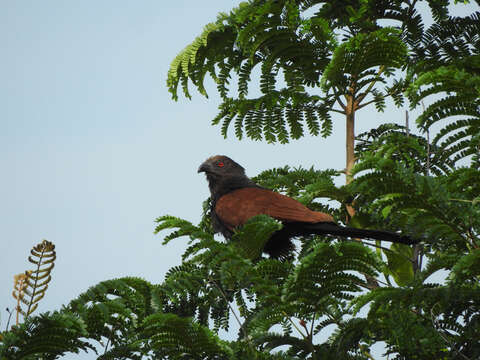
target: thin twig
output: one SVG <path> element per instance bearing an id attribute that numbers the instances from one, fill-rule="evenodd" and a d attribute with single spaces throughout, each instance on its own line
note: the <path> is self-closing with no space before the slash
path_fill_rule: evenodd
<path id="1" fill-rule="evenodd" d="M 307 335 L 306 335 L 301 331 L 299 327 L 297 327 L 288 314 L 284 311 L 283 310 L 283 314 L 293 326 L 301 335 L 304 339 L 308 341 L 308 344 L 312 353 L 312 359 L 316 359 L 315 349 L 313 345 L 312 340 L 313 336 L 311 337 Z M 306 328 L 307 332 L 308 334 L 308 330 Z"/>
<path id="2" fill-rule="evenodd" d="M 26 316 L 29 316 L 32 305 L 34 301 L 37 290 L 37 286 L 39 279 L 40 275 L 41 265 L 43 265 L 43 258 L 46 250 L 45 239 L 43 243 L 44 245 L 39 256 L 38 255 L 39 259 L 38 261 L 36 270 L 32 272 L 35 273 L 34 283 L 33 283 L 31 299 L 29 302 L 28 307 L 26 312 Z"/>
<path id="3" fill-rule="evenodd" d="M 312 322 L 310 331 L 310 335 L 313 339 L 313 337 L 314 324 L 316 313 L 315 311 L 312 318 Z"/>
<path id="4" fill-rule="evenodd" d="M 109 346 L 110 345 L 112 336 L 114 332 L 114 325 L 112 325 L 112 330 L 111 330 L 109 338 L 108 337 L 107 342 L 104 349 L 104 355 L 106 354 Z"/>
<path id="5" fill-rule="evenodd" d="M 357 107 L 356 109 L 358 110 L 370 104 L 375 102 L 376 100 L 377 99 L 373 99 L 365 103 L 357 105 Z M 386 95 L 381 95 L 382 98 L 385 99 L 395 93 L 394 91 L 390 91 L 385 94 Z"/>
<path id="6" fill-rule="evenodd" d="M 383 71 L 384 71 L 385 67 L 383 64 L 382 66 L 380 66 L 378 71 L 376 75 L 377 78 L 371 82 L 370 83 L 368 87 L 357 99 L 358 106 L 360 103 L 370 92 L 374 86 L 377 81 L 378 81 L 379 77 Z M 359 106 L 358 108 L 360 108 Z"/>
<path id="7" fill-rule="evenodd" d="M 341 107 L 345 110 L 346 110 L 346 106 L 342 101 L 336 90 L 334 86 L 332 86 L 332 90 L 334 94 L 335 98 Z"/>
<path id="8" fill-rule="evenodd" d="M 6 308 L 6 310 L 9 314 L 9 315 L 6 326 L 5 331 L 8 331 L 9 325 L 13 312 L 14 311 L 12 311 L 8 308 Z"/>
<path id="9" fill-rule="evenodd" d="M 427 151 L 426 166 L 426 170 L 425 175 L 428 176 L 430 175 L 430 157 L 431 153 L 430 144 L 430 133 L 428 128 L 426 132 L 427 138 Z M 423 111 L 425 114 L 425 106 L 423 101 L 421 101 Z"/>
<path id="10" fill-rule="evenodd" d="M 451 347 L 452 351 L 453 351 L 461 356 L 465 359 L 467 360 L 471 360 L 471 359 L 463 354 L 458 350 L 456 350 L 454 345 L 452 341 L 445 336 L 442 331 L 438 330 L 437 331 L 438 324 L 437 326 L 437 322 L 435 319 L 436 317 L 433 312 L 434 307 L 438 304 L 437 302 L 430 310 L 432 324 L 434 328 L 442 339 Z"/>
<path id="11" fill-rule="evenodd" d="M 357 110 L 358 110 L 370 104 L 375 102 L 376 100 L 377 99 L 373 99 L 363 104 L 357 106 Z M 386 97 L 385 95 L 384 99 Z"/>
<path id="12" fill-rule="evenodd" d="M 362 351 L 361 349 L 362 353 L 370 359 L 373 360 L 375 360 L 372 356 L 368 350 L 362 349 Z"/>
<path id="13" fill-rule="evenodd" d="M 406 117 L 405 115 L 405 125 L 406 131 L 406 135 L 408 138 L 410 134 L 409 123 L 409 113 L 407 109 L 405 112 Z"/>
<path id="14" fill-rule="evenodd" d="M 346 114 L 345 111 L 340 110 L 336 109 L 332 109 L 334 108 L 330 109 L 330 111 L 336 112 L 344 115 Z"/>
<path id="15" fill-rule="evenodd" d="M 460 199 L 451 198 L 450 200 L 449 198 L 449 201 L 453 201 L 464 202 L 472 203 L 473 205 L 473 201 L 472 200 L 468 200 Z"/>
<path id="16" fill-rule="evenodd" d="M 245 329 L 244 328 L 242 323 L 228 300 L 225 293 L 224 292 L 217 283 L 213 280 L 211 276 L 209 276 L 209 282 L 211 282 L 220 292 L 222 296 L 228 305 L 228 306 L 230 310 L 234 316 L 240 327 L 240 328 L 244 335 L 247 341 L 249 342 L 248 334 L 247 334 Z"/>
<path id="17" fill-rule="evenodd" d="M 283 311 L 283 315 L 287 317 L 288 320 L 293 326 L 301 335 L 304 339 L 308 339 L 308 336 L 303 333 L 295 324 L 285 311 Z"/>

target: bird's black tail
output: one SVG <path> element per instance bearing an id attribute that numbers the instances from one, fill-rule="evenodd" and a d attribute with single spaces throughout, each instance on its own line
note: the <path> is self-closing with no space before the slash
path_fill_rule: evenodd
<path id="1" fill-rule="evenodd" d="M 264 252 L 268 253 L 271 257 L 281 259 L 288 259 L 292 254 L 295 247 L 291 239 L 297 236 L 303 236 L 315 234 L 320 235 L 330 235 L 344 237 L 367 239 L 380 240 L 409 245 L 415 244 L 420 241 L 409 238 L 411 237 L 401 235 L 391 232 L 379 230 L 369 230 L 350 227 L 340 226 L 334 223 L 321 222 L 317 223 L 293 222 L 284 223 L 284 225 L 282 229 L 274 233 L 265 245 Z"/>
<path id="2" fill-rule="evenodd" d="M 355 238 L 379 240 L 410 245 L 419 242 L 410 238 L 410 237 L 391 232 L 379 230 L 371 230 L 340 226 L 334 223 L 296 223 L 294 227 L 299 231 L 298 235 L 316 234 L 321 235 L 330 235 Z"/>

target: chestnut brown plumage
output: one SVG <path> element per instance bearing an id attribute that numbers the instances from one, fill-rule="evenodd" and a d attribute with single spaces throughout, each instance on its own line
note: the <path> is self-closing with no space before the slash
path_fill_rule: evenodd
<path id="1" fill-rule="evenodd" d="M 200 165 L 198 172 L 205 172 L 211 194 L 212 205 L 211 212 L 214 231 L 221 233 L 227 238 L 231 238 L 235 230 L 244 224 L 253 216 L 264 214 L 283 222 L 283 228 L 273 234 L 264 247 L 264 251 L 274 258 L 280 258 L 288 256 L 294 248 L 291 238 L 298 236 L 315 234 L 322 235 L 333 235 L 345 237 L 382 240 L 399 243 L 410 244 L 414 243 L 410 238 L 390 232 L 377 230 L 369 230 L 340 226 L 334 223 L 333 217 L 328 214 L 311 210 L 299 202 L 287 196 L 260 187 L 245 175 L 244 168 L 227 156 L 219 155 L 210 158 Z"/>

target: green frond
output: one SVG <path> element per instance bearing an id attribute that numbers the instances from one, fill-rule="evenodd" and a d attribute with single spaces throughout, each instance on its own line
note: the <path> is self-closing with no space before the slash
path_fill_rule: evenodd
<path id="1" fill-rule="evenodd" d="M 172 229 L 177 228 L 179 229 L 171 233 L 164 238 L 163 244 L 166 244 L 172 240 L 184 236 L 189 236 L 191 240 L 196 239 L 212 240 L 213 238 L 212 234 L 202 230 L 198 227 L 185 220 L 172 216 L 167 215 L 158 218 L 154 221 L 160 224 L 156 226 L 154 233 L 157 234 L 161 231 L 167 229 Z"/>
<path id="2" fill-rule="evenodd" d="M 282 346 L 288 346 L 289 348 L 287 354 L 294 354 L 296 359 L 306 358 L 311 352 L 306 341 L 289 335 L 270 332 L 266 331 L 255 337 L 255 342 L 262 346 L 265 350 L 270 351 Z"/>
<path id="3" fill-rule="evenodd" d="M 359 195 L 355 201 L 357 210 L 369 215 L 372 220 L 377 221 L 384 229 L 386 223 L 393 229 L 400 229 L 414 238 L 421 238 L 428 242 L 433 248 L 445 250 L 449 248 L 466 249 L 473 240 L 467 235 L 469 231 L 465 225 L 468 218 L 475 218 L 474 209 L 469 202 L 454 201 L 450 199 L 461 199 L 465 196 L 456 192 L 452 193 L 445 181 L 446 177 L 434 177 L 421 175 L 416 172 L 415 167 L 407 167 L 402 163 L 393 161 L 390 156 L 384 158 L 381 151 L 364 157 L 354 170 L 358 177 L 349 185 L 350 191 Z"/>
<path id="4" fill-rule="evenodd" d="M 269 258 L 267 259 L 263 259 L 256 264 L 255 267 L 256 272 L 263 278 L 265 278 L 269 281 L 276 283 L 277 285 L 281 285 L 288 274 L 292 271 L 293 267 L 292 263 L 288 262 L 284 262 L 274 259 Z"/>
<path id="5" fill-rule="evenodd" d="M 38 316 L 32 316 L 26 319 L 24 323 L 12 328 L 11 331 L 3 333 L 0 342 L 0 359 L 18 360 L 55 359 L 69 352 L 77 353 L 90 350 L 96 351 L 94 347 L 84 339 L 88 337 L 86 326 L 83 320 L 72 313 L 58 312 L 51 313 L 47 312 Z"/>
<path id="6" fill-rule="evenodd" d="M 368 320 L 363 318 L 352 318 L 343 322 L 341 328 L 338 328 L 331 336 L 329 340 L 332 348 L 336 350 L 336 355 L 343 358 L 347 356 L 349 352 L 354 352 L 358 355 L 363 355 L 361 349 L 362 347 L 361 340 L 366 337 L 370 324 Z"/>
<path id="7" fill-rule="evenodd" d="M 318 243 L 312 248 L 312 252 L 301 259 L 293 274 L 287 279 L 284 288 L 283 296 L 286 303 L 294 304 L 299 308 L 310 307 L 319 311 L 329 302 L 332 296 L 338 299 L 352 299 L 352 293 L 360 291 L 362 287 L 366 287 L 366 282 L 353 272 L 363 273 L 373 277 L 377 274 L 378 267 L 377 258 L 368 248 L 357 242 L 342 242 L 337 244 Z"/>
<path id="8" fill-rule="evenodd" d="M 303 119 L 302 112 L 298 111 L 298 109 L 290 107 L 287 107 L 286 112 L 286 119 L 288 124 L 290 128 L 290 136 L 294 139 L 298 139 L 302 137 L 304 133 L 303 130 L 303 125 L 302 123 Z"/>
<path id="9" fill-rule="evenodd" d="M 400 162 L 405 166 L 421 173 L 431 172 L 437 175 L 444 174 L 450 171 L 453 167 L 453 162 L 445 153 L 443 148 L 434 144 L 428 144 L 427 140 L 423 137 L 412 134 L 407 134 L 407 129 L 399 125 L 386 123 L 366 133 L 359 134 L 355 151 L 361 159 L 362 165 L 359 165 L 358 171 L 362 171 L 368 169 L 372 164 L 376 164 L 384 166 L 388 163 L 389 159 Z"/>
<path id="10" fill-rule="evenodd" d="M 259 215 L 252 218 L 236 232 L 232 238 L 232 240 L 236 246 L 240 249 L 246 258 L 255 259 L 261 255 L 266 243 L 274 232 L 279 230 L 282 228 L 282 224 L 278 221 L 273 219 L 266 215 Z"/>
<path id="11" fill-rule="evenodd" d="M 183 301 L 188 298 L 190 294 L 198 293 L 205 286 L 206 280 L 206 271 L 199 266 L 190 262 L 186 262 L 179 266 L 176 266 L 170 269 L 167 273 L 161 288 L 164 293 L 169 299 L 170 301 L 175 302 Z"/>
<path id="12" fill-rule="evenodd" d="M 225 98 L 223 103 L 219 107 L 220 111 L 211 124 L 215 125 L 221 123 L 221 134 L 226 137 L 230 124 L 234 124 L 235 135 L 238 139 L 242 139 L 245 131 L 248 137 L 254 140 L 259 141 L 264 139 L 268 142 L 276 142 L 287 143 L 290 138 L 297 139 L 304 135 L 304 121 L 311 135 L 330 136 L 332 125 L 329 111 L 334 102 L 328 99 L 319 100 L 318 96 L 310 96 L 305 93 L 296 93 L 288 89 L 282 89 L 278 91 L 269 89 L 269 93 L 255 99 L 239 99 Z M 265 79 L 264 86 L 271 87 L 270 80 Z"/>
<path id="13" fill-rule="evenodd" d="M 427 108 L 425 112 L 421 114 L 417 120 L 417 123 L 424 128 L 428 128 L 438 121 L 453 116 L 479 116 L 478 105 L 469 101 L 462 101 L 462 99 L 456 96 L 449 96 L 435 102 Z"/>
<path id="14" fill-rule="evenodd" d="M 275 127 L 275 117 L 277 114 L 272 112 L 268 112 L 264 118 L 264 125 L 262 130 L 264 134 L 265 139 L 268 143 L 272 143 L 276 142 Z"/>
<path id="15" fill-rule="evenodd" d="M 478 127 L 480 128 L 480 123 L 479 119 L 473 118 L 467 119 L 460 119 L 456 121 L 448 123 L 446 126 L 442 127 L 436 135 L 433 141 L 435 143 L 440 143 L 441 139 L 445 145 L 443 147 L 447 146 L 453 143 L 459 139 L 450 140 L 451 136 L 449 136 L 445 141 L 444 139 L 447 135 L 463 129 L 465 134 L 472 136 L 475 134 L 471 129 Z"/>
<path id="16" fill-rule="evenodd" d="M 194 83 L 201 94 L 207 96 L 203 83 L 204 77 L 207 72 L 215 77 L 213 61 L 217 60 L 218 56 L 217 52 L 221 49 L 225 51 L 233 51 L 233 33 L 222 24 L 217 22 L 206 25 L 201 35 L 196 38 L 193 42 L 182 50 L 172 62 L 168 71 L 167 86 L 174 100 L 178 100 L 177 87 L 181 82 L 184 94 L 187 98 L 191 98 L 188 89 L 188 81 L 189 79 Z M 225 83 L 225 73 L 229 70 L 225 69 L 219 81 L 223 86 Z"/>
<path id="17" fill-rule="evenodd" d="M 250 61 L 244 61 L 238 73 L 239 77 L 238 83 L 239 93 L 239 98 L 242 99 L 248 94 L 248 83 L 250 80 L 250 76 L 254 65 L 255 64 Z"/>
<path id="18" fill-rule="evenodd" d="M 206 327 L 200 325 L 188 318 L 179 317 L 173 314 L 153 314 L 144 320 L 142 324 L 142 333 L 143 337 L 149 339 L 148 346 L 155 353 L 156 357 L 178 358 L 188 356 L 192 358 L 210 359 L 229 358 L 233 357 L 233 352 L 227 342 L 221 340 L 212 332 Z"/>
<path id="19" fill-rule="evenodd" d="M 68 308 L 79 313 L 87 313 L 89 308 L 95 304 L 100 305 L 99 310 L 106 316 L 105 321 L 111 316 L 119 311 L 124 315 L 130 317 L 133 311 L 134 316 L 140 319 L 146 316 L 152 311 L 150 306 L 151 296 L 151 284 L 142 279 L 133 277 L 122 278 L 104 281 L 90 288 L 69 303 Z M 108 310 L 111 304 L 113 311 Z"/>
<path id="20" fill-rule="evenodd" d="M 228 128 L 229 126 L 236 114 L 232 112 L 226 116 L 224 118 L 221 128 L 221 133 L 224 137 L 225 139 L 227 138 L 227 134 Z M 235 121 L 243 120 L 243 114 L 239 114 L 237 116 L 237 120 Z"/>
<path id="21" fill-rule="evenodd" d="M 451 282 L 454 284 L 463 285 L 469 282 L 473 282 L 478 288 L 478 278 L 480 275 L 480 249 L 475 249 L 470 253 L 464 256 L 453 266 L 452 271 L 449 277 Z"/>
<path id="22" fill-rule="evenodd" d="M 292 169 L 286 165 L 285 167 L 266 170 L 252 179 L 260 185 L 276 191 L 284 193 L 289 196 L 298 198 L 309 185 L 318 184 L 324 184 L 327 186 L 333 184 L 333 178 L 341 175 L 335 170 L 325 170 L 321 171 L 312 169 L 313 167 L 309 169 L 299 168 Z M 309 200 L 310 201 L 314 199 L 313 195 Z M 330 186 L 328 190 L 334 190 Z M 308 203 L 308 201 L 304 201 L 304 203 Z M 303 201 L 300 197 L 299 200 Z"/>
<path id="23" fill-rule="evenodd" d="M 399 68 L 403 66 L 407 53 L 407 48 L 400 38 L 398 32 L 391 28 L 384 28 L 368 34 L 358 34 L 336 48 L 331 60 L 323 74 L 322 83 L 326 90 L 328 84 L 337 82 L 349 75 L 363 77 L 362 72 L 366 72 L 371 75 L 371 68 L 381 66 L 386 68 L 390 67 Z"/>
<path id="24" fill-rule="evenodd" d="M 426 68 L 429 69 L 466 57 L 476 52 L 478 55 L 478 44 L 475 39 L 479 32 L 480 27 L 479 23 L 480 15 L 478 11 L 464 17 L 453 17 L 443 18 L 442 21 L 434 22 L 424 34 L 422 41 L 423 47 L 418 55 Z"/>
<path id="25" fill-rule="evenodd" d="M 450 283 L 454 286 L 444 286 L 437 284 L 419 284 L 411 288 L 377 288 L 368 293 L 357 298 L 355 309 L 357 311 L 370 302 L 370 308 L 368 316 L 370 330 L 379 331 L 391 339 L 388 345 L 394 352 L 403 347 L 403 353 L 412 355 L 421 353 L 425 356 L 437 356 L 454 346 L 463 353 L 475 356 L 480 352 L 478 341 L 472 339 L 478 335 L 478 320 L 476 315 L 480 309 L 480 303 L 474 294 L 479 291 L 465 286 Z M 413 342 L 409 330 L 415 332 L 415 338 Z M 427 343 L 429 348 L 424 348 Z M 423 342 L 417 342 L 420 338 Z M 445 342 L 446 337 L 449 341 Z"/>
<path id="26" fill-rule="evenodd" d="M 307 107 L 305 111 L 305 120 L 310 133 L 311 134 L 315 136 L 317 136 L 320 132 L 320 128 L 318 120 L 317 120 L 315 115 L 314 108 L 312 107 Z"/>
<path id="27" fill-rule="evenodd" d="M 377 111 L 380 112 L 384 112 L 384 111 L 386 107 L 384 94 L 381 93 L 374 89 L 373 88 L 372 93 L 374 99 L 374 103 Z"/>
<path id="28" fill-rule="evenodd" d="M 247 136 L 252 139 L 257 141 L 262 140 L 262 124 L 263 112 L 262 110 L 258 110 L 254 112 L 253 112 L 252 116 L 245 119 L 245 128 Z"/>

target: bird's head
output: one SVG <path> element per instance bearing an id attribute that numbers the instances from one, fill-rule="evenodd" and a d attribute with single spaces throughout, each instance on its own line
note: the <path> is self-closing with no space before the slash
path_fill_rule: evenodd
<path id="1" fill-rule="evenodd" d="M 243 167 L 228 157 L 223 155 L 217 155 L 207 159 L 207 160 L 200 165 L 198 172 L 205 172 L 211 194 L 212 199 L 216 199 L 225 194 L 233 190 L 249 186 L 255 186 L 257 185 L 245 175 L 245 171 Z"/>
<path id="2" fill-rule="evenodd" d="M 216 180 L 227 177 L 238 176 L 245 177 L 245 171 L 243 167 L 228 157 L 223 155 L 217 155 L 207 159 L 207 160 L 202 163 L 198 169 L 198 173 L 203 172 L 205 173 L 209 181 Z"/>

